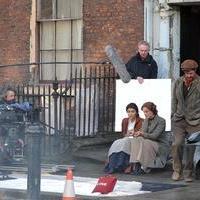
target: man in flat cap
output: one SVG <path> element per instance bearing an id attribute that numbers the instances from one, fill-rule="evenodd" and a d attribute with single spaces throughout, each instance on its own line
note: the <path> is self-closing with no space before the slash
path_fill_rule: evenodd
<path id="1" fill-rule="evenodd" d="M 195 132 L 200 131 L 200 78 L 196 72 L 198 65 L 196 61 L 189 59 L 184 61 L 181 65 L 181 68 L 185 74 L 177 80 L 176 80 L 173 91 L 172 102 L 172 129 L 174 136 L 174 141 L 172 145 L 173 169 L 172 179 L 175 181 L 181 180 L 183 177 L 187 183 L 193 181 L 192 175 L 193 167 L 193 159 L 195 148 L 194 146 L 186 146 L 186 159 L 184 169 L 182 168 L 183 146 L 186 137 Z"/>

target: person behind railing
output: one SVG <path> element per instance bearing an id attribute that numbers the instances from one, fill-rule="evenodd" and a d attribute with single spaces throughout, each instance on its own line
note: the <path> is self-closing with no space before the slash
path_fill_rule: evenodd
<path id="1" fill-rule="evenodd" d="M 132 168 L 132 174 L 135 175 L 139 175 L 150 171 L 150 169 L 154 166 L 154 162 L 158 154 L 161 153 L 169 148 L 168 143 L 165 132 L 166 120 L 161 117 L 156 113 L 158 113 L 156 105 L 152 102 L 147 102 L 142 105 L 142 110 L 145 116 L 145 119 L 142 125 L 142 129 L 134 132 L 133 137 L 130 141 L 131 141 L 130 157 L 130 161 Z"/>
<path id="2" fill-rule="evenodd" d="M 6 90 L 2 99 L 0 102 L 0 109 L 4 109 L 6 110 L 13 109 L 22 111 L 27 112 L 32 110 L 32 106 L 29 102 L 17 103 L 16 100 L 16 94 L 15 90 L 11 88 L 7 88 L 7 90 Z"/>
<path id="3" fill-rule="evenodd" d="M 140 118 L 137 105 L 135 103 L 131 103 L 126 106 L 126 110 L 128 117 L 123 119 L 122 122 L 122 132 L 123 138 L 116 140 L 111 146 L 108 153 L 108 162 L 106 165 L 104 170 L 106 173 L 123 172 L 129 167 L 130 147 L 130 139 L 129 137 L 133 135 L 133 133 L 141 129 L 143 119 L 141 118 Z"/>
<path id="4" fill-rule="evenodd" d="M 126 65 L 127 70 L 131 76 L 132 79 L 136 79 L 140 82 L 138 83 L 143 83 L 143 79 L 155 79 L 157 78 L 158 68 L 156 61 L 153 58 L 149 53 L 150 47 L 149 43 L 145 41 L 139 41 L 137 47 L 138 45 L 138 53 L 129 60 Z"/>
<path id="5" fill-rule="evenodd" d="M 16 94 L 15 90 L 11 88 L 7 88 L 0 102 L 0 155 L 0 162 L 2 163 L 6 162 L 11 159 L 13 155 L 12 155 L 16 149 L 21 149 L 21 153 L 23 150 L 25 143 L 25 138 L 24 133 L 20 127 L 22 128 L 24 122 L 26 121 L 27 115 L 31 110 L 32 112 L 32 106 L 29 102 L 17 103 L 16 100 Z M 9 130 L 11 126 L 12 129 L 14 127 L 12 134 L 9 134 Z M 16 125 L 20 122 L 20 126 Z M 12 149 L 10 150 L 6 151 L 8 150 L 6 149 Z"/>

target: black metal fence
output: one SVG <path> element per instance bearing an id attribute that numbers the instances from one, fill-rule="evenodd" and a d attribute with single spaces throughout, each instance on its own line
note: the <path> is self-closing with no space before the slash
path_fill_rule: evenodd
<path id="1" fill-rule="evenodd" d="M 33 85 L 20 85 L 16 86 L 18 101 L 21 102 L 27 101 L 33 104 L 34 108 L 40 109 L 39 120 L 45 127 L 45 135 L 42 141 L 42 154 L 51 156 L 52 154 L 64 152 L 73 137 L 89 137 L 101 134 L 106 134 L 114 131 L 115 113 L 115 83 L 116 75 L 114 69 L 110 64 L 105 64 L 85 63 L 80 67 L 74 69 L 74 73 L 70 72 L 70 79 L 65 81 L 64 83 L 60 83 L 55 79 L 52 83 Z"/>

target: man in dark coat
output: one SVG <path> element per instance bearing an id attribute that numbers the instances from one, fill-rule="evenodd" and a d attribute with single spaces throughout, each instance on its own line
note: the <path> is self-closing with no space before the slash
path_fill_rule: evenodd
<path id="1" fill-rule="evenodd" d="M 127 70 L 133 79 L 138 79 L 138 81 L 142 83 L 143 81 L 143 79 L 156 79 L 157 77 L 158 67 L 156 62 L 153 58 L 149 53 L 150 46 L 149 46 L 148 42 L 144 41 L 140 41 L 138 44 L 138 53 L 130 59 L 126 65 Z"/>
<path id="2" fill-rule="evenodd" d="M 173 91 L 172 102 L 172 129 L 174 136 L 174 141 L 172 146 L 173 168 L 173 173 L 172 178 L 175 182 L 182 179 L 182 172 L 186 182 L 192 182 L 193 159 L 195 148 L 194 146 L 186 146 L 186 157 L 185 161 L 184 170 L 182 163 L 183 152 L 182 148 L 186 137 L 191 136 L 189 135 L 200 130 L 200 78 L 196 72 L 198 65 L 196 61 L 189 59 L 184 61 L 181 65 L 181 69 L 183 70 L 184 74 L 183 76 L 176 80 Z"/>
<path id="3" fill-rule="evenodd" d="M 0 109 L 11 109 L 11 108 L 15 110 L 19 110 L 27 112 L 32 110 L 32 106 L 31 104 L 27 102 L 19 103 L 16 102 L 16 93 L 14 89 L 10 88 L 8 88 L 5 92 L 4 96 L 3 97 L 0 101 Z"/>
<path id="4" fill-rule="evenodd" d="M 6 105 L 4 104 L 8 105 L 16 103 L 16 93 L 14 89 L 8 88 L 5 92 L 4 96 L 3 97 L 0 101 L 0 104 L 3 104 Z"/>

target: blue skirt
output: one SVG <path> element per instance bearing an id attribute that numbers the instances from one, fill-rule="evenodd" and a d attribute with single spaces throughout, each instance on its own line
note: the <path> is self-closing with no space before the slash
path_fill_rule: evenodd
<path id="1" fill-rule="evenodd" d="M 111 174 L 111 173 L 120 172 L 120 173 L 125 171 L 124 170 L 129 166 L 129 161 L 130 155 L 127 154 L 127 153 L 120 151 L 122 152 L 112 153 L 109 157 L 109 161 L 106 165 L 104 169 L 104 172 Z"/>

